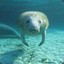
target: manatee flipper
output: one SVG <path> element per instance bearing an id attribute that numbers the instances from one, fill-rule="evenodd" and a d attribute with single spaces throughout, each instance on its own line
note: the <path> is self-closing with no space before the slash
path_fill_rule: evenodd
<path id="1" fill-rule="evenodd" d="M 26 46 L 30 46 L 28 44 L 25 40 L 25 36 L 22 32 L 21 37 L 23 44 L 25 44 Z"/>
<path id="2" fill-rule="evenodd" d="M 42 40 L 39 45 L 40 46 L 44 43 L 45 39 L 46 31 L 44 30 L 42 34 Z"/>

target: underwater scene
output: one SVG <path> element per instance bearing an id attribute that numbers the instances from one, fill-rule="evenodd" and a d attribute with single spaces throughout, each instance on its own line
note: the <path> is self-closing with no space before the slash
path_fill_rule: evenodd
<path id="1" fill-rule="evenodd" d="M 0 0 L 0 64 L 64 64 L 64 0 Z"/>

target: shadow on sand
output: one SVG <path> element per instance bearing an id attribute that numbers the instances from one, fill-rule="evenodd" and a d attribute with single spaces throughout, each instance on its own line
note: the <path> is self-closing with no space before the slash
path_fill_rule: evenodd
<path id="1" fill-rule="evenodd" d="M 20 56 L 23 56 L 21 55 L 25 52 L 21 49 L 17 50 L 15 50 L 5 53 L 0 56 L 0 64 L 14 64 L 14 60 Z"/>

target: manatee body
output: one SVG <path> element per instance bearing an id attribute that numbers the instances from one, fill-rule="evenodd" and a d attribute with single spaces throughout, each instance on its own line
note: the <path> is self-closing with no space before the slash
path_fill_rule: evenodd
<path id="1" fill-rule="evenodd" d="M 38 45 L 40 46 L 44 43 L 45 39 L 46 28 L 47 29 L 49 25 L 49 22 L 47 17 L 44 13 L 36 11 L 28 11 L 26 12 L 25 12 L 21 14 L 20 15 L 18 19 L 18 26 L 21 34 L 21 38 L 23 43 L 28 46 L 27 42 L 25 40 L 25 35 L 34 36 L 38 35 L 42 35 L 42 40 L 40 44 Z"/>

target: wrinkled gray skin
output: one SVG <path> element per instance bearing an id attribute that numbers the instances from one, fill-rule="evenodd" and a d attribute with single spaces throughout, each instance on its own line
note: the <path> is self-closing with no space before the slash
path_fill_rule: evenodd
<path id="1" fill-rule="evenodd" d="M 42 40 L 39 45 L 40 46 L 44 43 L 45 39 L 46 29 L 47 29 L 49 24 L 48 21 L 47 16 L 41 12 L 35 11 L 29 11 L 22 13 L 19 17 L 18 21 L 18 25 L 21 35 L 22 42 L 27 46 L 29 46 L 27 42 L 25 40 L 25 35 L 34 36 L 38 35 L 42 35 Z"/>

